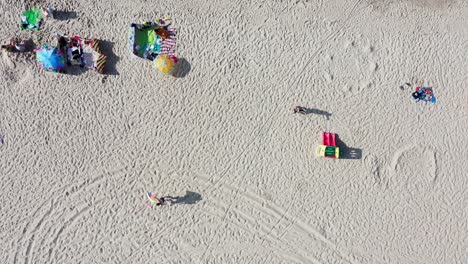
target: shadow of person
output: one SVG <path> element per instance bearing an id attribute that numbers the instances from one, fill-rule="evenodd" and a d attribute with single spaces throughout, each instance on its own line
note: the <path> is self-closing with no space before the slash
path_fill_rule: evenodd
<path id="1" fill-rule="evenodd" d="M 65 11 L 57 10 L 53 10 L 52 13 L 52 18 L 55 19 L 63 21 L 63 20 L 67 20 L 74 19 L 78 18 L 78 16 L 77 12 L 71 11 Z"/>
<path id="2" fill-rule="evenodd" d="M 165 199 L 172 202 L 174 204 L 195 204 L 202 200 L 201 194 L 189 191 L 186 191 L 186 194 L 183 196 L 175 196 L 177 197 L 169 196 L 165 196 L 164 199 Z"/>
<path id="3" fill-rule="evenodd" d="M 362 149 L 349 147 L 336 135 L 335 138 L 337 148 L 338 147 L 339 147 L 342 153 L 340 159 L 361 159 L 362 157 Z"/>
<path id="4" fill-rule="evenodd" d="M 67 65 L 63 73 L 65 74 L 72 75 L 80 75 L 84 73 L 89 70 L 85 67 L 82 67 L 74 65 Z"/>
<path id="5" fill-rule="evenodd" d="M 106 64 L 104 70 L 104 75 L 119 75 L 119 73 L 116 68 L 116 64 L 121 59 L 114 53 L 113 48 L 115 43 L 107 40 L 100 40 L 101 45 L 101 49 L 103 53 L 107 58 L 106 59 Z"/>
<path id="6" fill-rule="evenodd" d="M 326 111 L 321 110 L 312 108 L 304 108 L 304 114 L 315 114 L 325 116 L 325 117 L 328 121 L 329 119 L 330 118 L 332 114 Z"/>
<path id="7" fill-rule="evenodd" d="M 173 74 L 172 75 L 177 78 L 182 78 L 186 76 L 187 76 L 191 69 L 191 66 L 189 62 L 184 58 L 179 58 L 175 69 Z"/>

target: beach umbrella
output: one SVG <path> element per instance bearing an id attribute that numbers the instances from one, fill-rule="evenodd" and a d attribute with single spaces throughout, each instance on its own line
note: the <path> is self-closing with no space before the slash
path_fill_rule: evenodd
<path id="1" fill-rule="evenodd" d="M 44 46 L 37 50 L 36 51 L 36 59 L 39 66 L 45 70 L 50 71 L 59 72 L 63 70 L 65 66 L 65 57 L 61 51 L 55 47 L 50 47 Z"/>
<path id="2" fill-rule="evenodd" d="M 163 74 L 170 74 L 173 70 L 175 67 L 175 66 L 177 59 L 173 56 L 163 55 L 159 55 L 154 61 L 154 65 L 158 70 L 160 72 Z"/>

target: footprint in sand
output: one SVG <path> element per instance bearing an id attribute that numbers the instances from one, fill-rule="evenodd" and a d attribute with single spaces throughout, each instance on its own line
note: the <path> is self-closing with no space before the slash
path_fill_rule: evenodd
<path id="1" fill-rule="evenodd" d="M 397 186 L 403 187 L 411 191 L 424 191 L 431 187 L 437 180 L 437 171 L 436 152 L 430 148 L 413 145 L 408 145 L 410 146 L 403 147 L 397 150 L 393 156 L 390 167 L 390 171 L 392 176 L 392 180 L 391 184 L 396 187 Z"/>
<path id="2" fill-rule="evenodd" d="M 8 55 L 8 53 L 3 51 L 2 52 L 2 58 L 5 64 L 10 68 L 15 68 L 16 65 L 15 64 Z"/>
<path id="3" fill-rule="evenodd" d="M 345 41 L 338 54 L 327 54 L 325 61 L 325 63 L 330 65 L 329 69 L 326 69 L 323 76 L 325 81 L 329 84 L 336 81 L 341 82 L 342 91 L 345 93 L 350 93 L 354 94 L 375 87 L 374 74 L 379 71 L 379 66 L 374 55 L 375 47 L 368 41 L 361 38 L 363 37 L 356 37 L 356 39 L 350 39 Z M 354 82 L 349 80 L 359 80 Z"/>
<path id="4" fill-rule="evenodd" d="M 370 173 L 372 177 L 373 183 L 379 185 L 385 184 L 385 180 L 384 176 L 382 172 L 382 162 L 377 156 L 370 154 L 365 157 L 364 160 L 369 168 L 370 168 Z"/>

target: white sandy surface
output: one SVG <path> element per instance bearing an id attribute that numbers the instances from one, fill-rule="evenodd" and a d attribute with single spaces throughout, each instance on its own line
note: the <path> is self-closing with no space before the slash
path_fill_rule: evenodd
<path id="1" fill-rule="evenodd" d="M 3 54 L 0 63 L 0 135 L 4 138 L 0 148 L 0 263 L 28 264 L 37 263 L 337 263 L 367 264 L 400 263 L 463 264 L 468 260 L 468 110 L 468 2 L 460 0 L 372 0 L 200 1 L 52 0 L 52 4 L 59 10 L 79 12 L 77 18 L 66 20 L 48 20 L 40 32 L 21 32 L 22 37 L 30 36 L 38 42 L 54 44 L 54 33 L 61 32 L 106 40 L 112 74 L 104 77 L 92 71 L 71 75 L 44 72 L 24 58 Z M 178 55 L 191 65 L 188 73 L 179 78 L 158 75 L 149 61 L 131 57 L 127 41 L 129 22 L 141 22 L 171 15 L 178 30 Z M 359 156 L 355 159 L 318 159 L 314 153 L 324 131 L 337 133 L 342 142 Z M 1 0 L 0 39 L 5 40 L 19 31 L 20 1 Z M 185 196 L 183 202 L 151 209 L 144 206 L 147 190 L 160 195 Z M 438 101 L 433 105 L 413 102 L 410 94 L 417 85 L 432 85 Z M 330 114 L 329 118 L 319 114 L 294 115 L 291 110 L 296 104 Z M 413 87 L 398 88 L 407 81 Z"/>

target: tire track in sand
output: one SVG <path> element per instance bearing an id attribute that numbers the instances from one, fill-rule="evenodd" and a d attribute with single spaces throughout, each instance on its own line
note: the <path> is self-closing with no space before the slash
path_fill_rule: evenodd
<path id="1" fill-rule="evenodd" d="M 56 246 L 58 240 L 65 230 L 67 228 L 71 226 L 72 224 L 86 213 L 92 209 L 95 205 L 99 204 L 105 200 L 106 199 L 101 199 L 97 201 L 91 206 L 88 206 L 74 214 L 73 216 L 64 222 L 64 223 L 55 234 L 49 249 L 47 261 L 51 261 L 51 257 Z"/>
<path id="2" fill-rule="evenodd" d="M 14 255 L 13 262 L 15 264 L 17 263 L 18 256 L 20 249 L 20 244 L 22 243 L 23 239 L 28 231 L 29 227 L 33 222 L 34 221 L 30 221 L 28 222 L 27 222 L 25 227 L 23 229 L 22 234 L 18 240 L 16 244 L 16 250 Z M 50 198 L 49 200 L 45 200 L 36 210 L 32 215 L 33 216 L 35 216 L 39 211 L 41 209 L 44 207 L 46 203 L 51 201 Z M 21 221 L 31 218 L 31 216 L 23 219 Z M 47 213 L 46 214 L 47 216 Z"/>
<path id="3" fill-rule="evenodd" d="M 35 237 L 38 230 L 40 230 L 41 227 L 44 222 L 45 219 L 51 215 L 54 209 L 54 200 L 52 200 L 51 203 L 50 209 L 41 217 L 38 223 L 31 232 L 32 233 L 27 246 L 26 250 L 25 259 L 24 263 L 27 264 L 29 263 L 29 260 L 33 258 L 32 254 L 34 245 Z M 16 255 L 15 257 L 15 263 L 16 261 Z"/>
<path id="4" fill-rule="evenodd" d="M 316 239 L 325 245 L 334 252 L 340 254 L 342 259 L 350 263 L 357 263 L 349 257 L 349 253 L 342 250 L 334 243 L 328 239 L 313 227 L 300 220 L 295 217 L 291 217 L 288 213 L 291 207 L 291 206 L 285 209 L 274 203 L 270 202 L 255 194 L 247 189 L 244 189 L 243 196 L 249 197 L 249 202 L 252 204 L 257 204 L 253 208 L 272 217 L 276 217 L 278 219 L 275 224 L 272 225 L 268 231 L 263 231 L 263 237 L 261 240 L 260 244 L 263 245 L 264 241 L 275 242 L 285 244 L 281 239 L 287 231 L 294 226 L 303 234 L 311 235 Z M 321 262 L 314 257 L 309 256 L 310 252 L 297 246 L 293 241 L 293 245 L 286 243 L 286 245 L 293 246 L 301 258 L 303 261 L 305 258 L 310 262 L 315 263 L 319 263 Z M 272 231 L 275 230 L 282 220 L 288 221 L 289 225 L 285 228 L 286 230 L 281 235 L 275 236 L 272 235 Z M 221 188 L 240 191 L 240 189 L 230 185 L 224 184 Z M 297 196 L 295 196 L 291 205 L 295 203 Z M 199 175 L 199 179 L 203 178 L 199 173 L 195 173 Z M 201 263 L 206 263 L 206 259 L 202 258 L 203 262 Z M 222 216 L 225 220 L 226 213 Z M 230 209 L 233 210 L 240 212 L 236 209 Z M 270 246 L 274 246 L 270 242 Z M 266 223 L 262 224 L 266 226 Z M 271 206 L 264 206 L 269 205 Z"/>
<path id="5" fill-rule="evenodd" d="M 341 259 L 349 263 L 356 264 L 361 263 L 351 258 L 350 255 L 353 256 L 349 251 L 341 248 L 335 243 L 329 239 L 314 227 L 302 221 L 297 215 L 288 219 L 289 224 L 284 228 L 284 231 L 277 236 L 278 240 L 282 240 L 282 239 L 290 230 L 294 228 L 302 234 L 307 234 L 311 235 L 318 241 L 322 243 L 333 252 L 337 254 Z M 302 208 L 308 199 L 308 197 L 313 194 L 309 194 L 308 196 L 303 199 L 303 205 L 299 206 Z M 296 163 L 296 166 L 301 166 Z M 305 170 L 304 173 L 308 173 Z M 297 244 L 294 245 L 297 246 Z"/>
<path id="6" fill-rule="evenodd" d="M 210 237 L 208 245 L 203 253 L 201 258 L 202 262 L 206 262 L 205 259 L 206 254 L 211 250 L 211 247 L 215 240 L 213 237 L 218 234 L 216 231 L 220 229 L 221 225 L 223 225 L 225 221 L 227 216 L 232 209 L 233 201 L 236 201 L 240 191 L 240 188 L 235 190 L 234 198 L 232 199 L 224 213 L 224 215 L 221 220 L 214 232 L 212 237 Z M 245 149 L 236 157 L 235 162 L 240 159 L 240 158 L 245 152 L 259 137 L 262 133 L 263 129 L 266 125 L 272 118 L 275 115 L 271 114 L 268 118 L 266 122 L 262 124 L 256 136 L 254 136 Z M 224 171 L 218 181 L 215 181 L 212 187 L 215 187 L 222 179 L 227 173 L 232 166 L 233 162 L 232 161 Z M 239 185 L 244 187 L 244 183 L 246 178 L 246 174 L 242 174 Z M 267 131 L 269 131 L 272 126 L 274 122 L 272 122 L 268 127 Z M 209 178 L 211 179 L 215 174 Z M 233 181 L 237 179 L 234 177 Z M 218 190 L 213 188 L 209 188 L 211 189 Z M 282 218 L 280 216 L 280 221 Z"/>
<path id="7" fill-rule="evenodd" d="M 230 161 L 224 169 L 219 175 L 220 175 L 218 179 L 214 180 L 215 176 L 219 173 L 215 173 L 207 179 L 208 184 L 200 191 L 207 194 L 207 190 L 216 190 L 215 186 L 221 182 L 234 163 L 238 161 L 241 157 L 253 144 L 257 139 L 261 136 L 262 132 L 274 115 L 273 112 L 263 123 L 255 128 L 252 137 L 241 151 Z M 124 260 L 120 263 L 128 263 L 132 256 L 138 253 L 146 247 L 149 243 L 145 243 L 134 251 Z M 181 216 L 176 219 L 171 223 L 171 227 L 173 227 L 191 211 L 185 211 Z M 155 236 L 159 236 L 165 232 L 164 230 L 155 235 Z M 225 213 L 226 214 L 230 211 L 230 205 Z M 169 230 L 172 228 L 168 227 L 165 230 Z M 270 128 L 272 124 L 269 125 L 268 128 Z M 237 196 L 238 191 L 237 189 L 236 194 Z"/>
<path id="8" fill-rule="evenodd" d="M 24 220 L 33 219 L 26 223 L 26 225 L 23 229 L 23 233 L 16 243 L 16 249 L 13 260 L 14 264 L 21 262 L 26 264 L 31 263 L 34 259 L 34 250 L 37 234 L 53 214 L 54 211 L 57 211 L 58 207 L 61 203 L 57 201 L 63 200 L 67 196 L 73 197 L 90 188 L 93 188 L 101 182 L 105 178 L 103 173 L 91 179 L 87 179 L 82 181 L 58 188 L 51 192 L 51 198 L 44 201 L 31 216 L 25 218 Z M 27 245 L 25 245 L 26 249 L 23 261 L 19 261 L 22 245 L 24 240 L 28 240 Z M 49 202 L 51 204 L 50 209 L 43 214 L 38 215 L 39 213 Z M 122 171 L 125 167 L 112 172 L 112 174 Z M 40 220 L 35 225 L 34 223 L 36 219 Z M 41 244 L 43 244 L 45 237 L 43 237 Z M 34 228 L 30 230 L 30 229 L 33 224 Z"/>
<path id="9" fill-rule="evenodd" d="M 260 244 L 263 248 L 263 243 L 266 241 L 270 242 L 268 246 L 284 251 L 285 249 L 279 246 L 284 245 L 288 248 L 295 248 L 290 254 L 293 254 L 304 263 L 322 263 L 316 257 L 312 256 L 310 250 L 303 248 L 297 244 L 295 239 L 292 243 L 282 240 L 283 236 L 292 228 L 295 228 L 301 234 L 306 234 L 313 237 L 327 248 L 338 255 L 343 260 L 350 263 L 359 263 L 349 257 L 349 253 L 341 249 L 335 244 L 310 225 L 295 217 L 291 217 L 288 213 L 290 207 L 285 209 L 270 201 L 271 206 L 265 206 L 266 200 L 253 193 L 247 189 L 245 189 L 243 195 L 244 196 L 248 197 L 249 203 L 257 205 L 251 207 L 272 217 L 276 217 L 278 220 L 269 229 L 265 228 L 258 229 L 245 227 L 236 226 L 249 233 L 252 233 L 252 230 L 260 231 Z M 276 235 L 272 235 L 272 230 L 276 229 L 282 220 L 285 220 L 289 222 L 283 233 Z M 241 190 L 231 185 L 223 185 L 223 189 L 236 190 Z M 230 210 L 242 216 L 242 215 L 247 216 L 248 214 L 241 212 L 238 209 L 234 208 Z M 252 227 L 255 226 L 255 220 L 246 218 L 242 219 L 249 223 L 250 221 Z M 232 222 L 231 218 L 225 218 L 225 212 L 223 212 L 219 217 Z M 207 263 L 206 259 L 202 258 L 202 263 Z M 263 225 L 269 225 L 265 222 L 260 224 Z M 276 247 L 275 243 L 279 243 L 280 245 Z M 255 245 L 255 239 L 251 242 Z"/>

